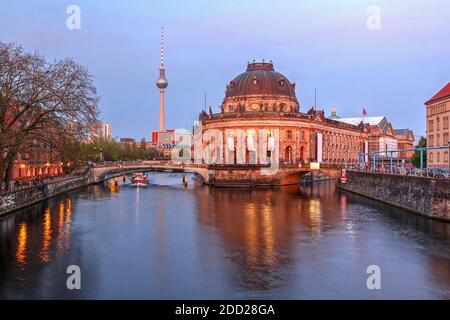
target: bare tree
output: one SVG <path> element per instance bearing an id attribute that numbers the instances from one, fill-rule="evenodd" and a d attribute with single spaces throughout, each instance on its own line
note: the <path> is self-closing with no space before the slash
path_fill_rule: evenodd
<path id="1" fill-rule="evenodd" d="M 5 181 L 9 179 L 14 161 L 19 152 L 24 152 L 38 144 L 54 148 L 58 147 L 61 135 L 73 139 L 82 139 L 86 136 L 89 126 L 97 120 L 99 99 L 92 78 L 87 69 L 70 59 L 66 59 L 50 63 L 37 53 L 28 53 L 23 51 L 22 47 L 15 44 L 7 44 L 0 42 L 0 147 L 2 151 L 0 162 L 0 180 Z"/>

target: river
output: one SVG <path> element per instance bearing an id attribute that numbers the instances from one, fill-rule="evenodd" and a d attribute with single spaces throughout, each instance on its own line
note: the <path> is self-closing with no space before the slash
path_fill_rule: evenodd
<path id="1" fill-rule="evenodd" d="M 450 299 L 450 224 L 426 219 L 405 211 L 337 190 L 332 183 L 321 182 L 314 185 L 253 189 L 208 188 L 193 175 L 189 175 L 188 187 L 182 186 L 182 173 L 152 172 L 150 187 L 137 189 L 126 185 L 120 177 L 118 187 L 112 181 L 80 189 L 17 212 L 0 219 L 0 298 L 15 299 L 395 299 Z M 69 290 L 66 285 L 69 265 L 79 266 L 81 274 L 81 290 Z M 369 290 L 366 283 L 368 277 L 367 268 L 372 265 L 379 266 L 381 290 Z"/>

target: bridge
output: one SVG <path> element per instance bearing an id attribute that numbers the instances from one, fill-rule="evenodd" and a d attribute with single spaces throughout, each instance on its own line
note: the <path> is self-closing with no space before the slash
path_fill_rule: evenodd
<path id="1" fill-rule="evenodd" d="M 140 164 L 124 164 L 105 166 L 97 166 L 91 169 L 90 176 L 90 183 L 99 183 L 105 180 L 116 177 L 141 171 L 161 171 L 184 172 L 189 172 L 193 173 L 197 175 L 201 178 L 203 182 L 208 183 L 208 171 L 206 167 L 194 165 L 180 165 L 168 163 L 161 162 L 155 163 L 145 163 Z"/>
<path id="2" fill-rule="evenodd" d="M 270 186 L 291 185 L 299 183 L 301 176 L 312 172 L 324 174 L 335 180 L 340 176 L 342 166 L 320 165 L 322 166 L 284 164 L 272 170 L 269 165 L 236 164 L 230 165 L 215 165 L 177 164 L 166 162 L 153 162 L 149 161 L 141 164 L 130 164 L 98 166 L 91 169 L 90 176 L 90 183 L 99 183 L 105 180 L 119 176 L 129 174 L 140 171 L 156 171 L 187 172 L 193 173 L 200 177 L 204 183 L 212 186 L 237 187 Z"/>

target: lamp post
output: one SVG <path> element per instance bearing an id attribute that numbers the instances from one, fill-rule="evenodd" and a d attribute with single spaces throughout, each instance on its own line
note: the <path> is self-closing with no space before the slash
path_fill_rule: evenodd
<path id="1" fill-rule="evenodd" d="M 423 170 L 424 163 L 423 159 L 424 161 L 423 156 L 423 150 L 424 152 L 423 148 L 420 148 L 420 168 L 422 172 Z"/>
<path id="2" fill-rule="evenodd" d="M 450 139 L 448 142 L 447 160 L 449 173 L 450 175 Z"/>

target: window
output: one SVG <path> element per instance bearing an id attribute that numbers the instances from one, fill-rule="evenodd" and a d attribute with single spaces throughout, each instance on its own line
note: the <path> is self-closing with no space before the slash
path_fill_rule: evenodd
<path id="1" fill-rule="evenodd" d="M 449 127 L 449 117 L 447 116 L 443 118 L 443 129 L 448 129 Z"/>
<path id="2" fill-rule="evenodd" d="M 448 154 L 449 155 L 448 151 L 447 150 L 444 154 L 444 162 L 448 162 L 449 160 Z"/>
<path id="3" fill-rule="evenodd" d="M 448 132 L 443 134 L 443 139 L 442 144 L 444 145 L 448 145 L 450 143 L 449 138 L 449 134 Z"/>
<path id="4" fill-rule="evenodd" d="M 300 139 L 303 140 L 304 138 L 304 131 L 300 131 Z"/>
<path id="5" fill-rule="evenodd" d="M 433 135 L 430 135 L 429 137 L 428 146 L 431 147 L 433 146 Z"/>
<path id="6" fill-rule="evenodd" d="M 437 117 L 436 122 L 436 130 L 440 130 L 440 119 L 441 118 Z"/>
<path id="7" fill-rule="evenodd" d="M 433 120 L 429 120 L 428 129 L 429 132 L 432 132 L 433 130 L 433 123 L 434 125 Z"/>
<path id="8" fill-rule="evenodd" d="M 433 152 L 430 151 L 430 163 L 433 162 Z"/>
<path id="9" fill-rule="evenodd" d="M 437 155 L 437 162 L 440 162 L 440 153 L 438 150 Z"/>
<path id="10" fill-rule="evenodd" d="M 440 134 L 437 134 L 436 137 L 436 142 L 435 140 L 436 146 L 440 146 L 441 145 L 440 138 Z"/>
<path id="11" fill-rule="evenodd" d="M 287 139 L 292 139 L 292 130 L 288 130 L 287 129 L 286 134 Z"/>

